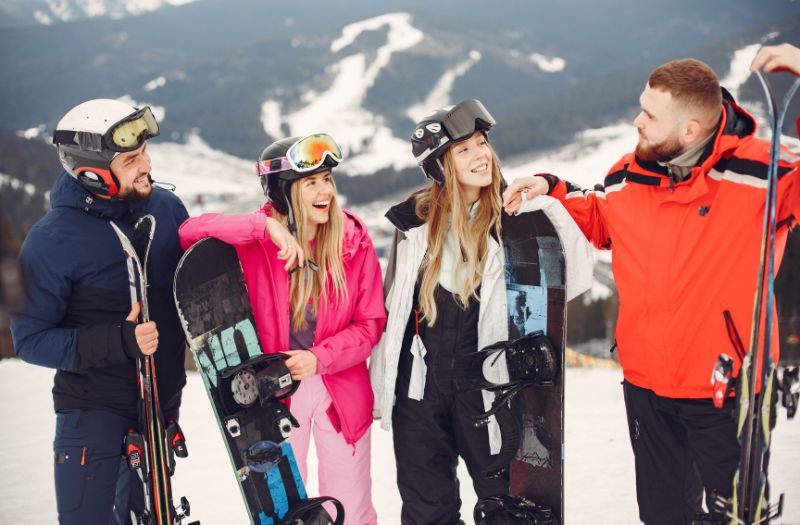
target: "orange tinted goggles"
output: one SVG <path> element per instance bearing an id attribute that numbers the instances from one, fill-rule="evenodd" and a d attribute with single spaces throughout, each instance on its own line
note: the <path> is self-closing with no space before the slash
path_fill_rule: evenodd
<path id="1" fill-rule="evenodd" d="M 293 170 L 300 173 L 316 170 L 324 164 L 328 157 L 338 164 L 343 160 L 341 149 L 329 134 L 321 133 L 306 136 L 300 139 L 291 146 L 287 152 L 286 156 L 273 159 L 262 160 L 257 163 L 257 174 L 264 175 L 289 170 Z"/>

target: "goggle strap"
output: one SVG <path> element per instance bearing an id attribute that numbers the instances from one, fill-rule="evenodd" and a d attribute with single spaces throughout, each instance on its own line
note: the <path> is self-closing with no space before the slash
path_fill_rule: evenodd
<path id="1" fill-rule="evenodd" d="M 53 134 L 52 144 L 60 144 L 77 145 L 81 150 L 96 151 L 102 151 L 102 136 L 98 134 L 89 132 L 66 130 L 56 130 Z"/>
<path id="2" fill-rule="evenodd" d="M 54 130 L 52 143 L 74 145 L 83 150 L 100 152 L 106 149 L 117 152 L 124 152 L 136 150 L 144 141 L 159 135 L 160 129 L 148 105 L 140 110 L 112 125 L 104 135 L 85 131 L 63 130 Z M 143 119 L 145 127 L 138 137 L 136 144 L 129 146 L 122 146 L 114 144 L 111 138 L 115 130 L 120 126 L 139 119 Z M 145 115 L 149 114 L 149 118 Z"/>

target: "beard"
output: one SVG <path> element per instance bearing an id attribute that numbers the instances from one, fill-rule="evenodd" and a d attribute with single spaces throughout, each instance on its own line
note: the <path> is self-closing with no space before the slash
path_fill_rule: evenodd
<path id="1" fill-rule="evenodd" d="M 656 144 L 650 143 L 641 138 L 637 145 L 635 153 L 640 160 L 651 162 L 666 162 L 674 158 L 680 154 L 682 150 L 681 146 L 676 138 L 671 138 Z"/>
<path id="2" fill-rule="evenodd" d="M 130 201 L 141 201 L 149 198 L 153 190 L 152 179 L 149 173 L 147 176 L 148 184 L 146 188 L 140 188 L 135 185 L 135 183 L 128 187 L 121 189 L 118 195 L 118 198 Z"/>

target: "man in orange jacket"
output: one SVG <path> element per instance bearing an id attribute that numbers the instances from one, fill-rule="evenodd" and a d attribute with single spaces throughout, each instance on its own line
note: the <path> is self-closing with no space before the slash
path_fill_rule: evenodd
<path id="1" fill-rule="evenodd" d="M 720 87 L 715 73 L 705 64 L 691 58 L 669 62 L 653 70 L 640 97 L 641 111 L 634 121 L 639 134 L 638 146 L 613 166 L 602 184 L 589 192 L 549 174 L 515 180 L 504 193 L 504 206 L 510 214 L 518 209 L 522 199 L 547 194 L 560 199 L 590 241 L 600 248 L 613 249 L 612 266 L 619 295 L 619 315 L 616 331 L 630 435 L 635 461 L 640 519 L 648 524 L 691 523 L 686 502 L 686 482 L 692 478 L 692 463 L 696 464 L 708 497 L 714 494 L 727 498 L 732 495 L 732 480 L 740 459 L 733 412 L 734 398 L 727 399 L 722 410 L 714 408 L 709 376 L 721 352 L 735 357 L 734 374 L 738 374 L 742 357 L 736 334 L 747 344 L 750 335 L 762 232 L 770 144 L 755 137 L 755 120 Z M 784 149 L 779 162 L 776 263 L 782 258 L 789 228 L 800 220 L 800 160 Z M 753 63 L 752 70 L 789 71 L 800 76 L 800 49 L 786 44 L 762 48 Z M 774 332 L 770 352 L 778 362 L 778 336 Z M 772 326 L 777 333 L 777 315 Z"/>

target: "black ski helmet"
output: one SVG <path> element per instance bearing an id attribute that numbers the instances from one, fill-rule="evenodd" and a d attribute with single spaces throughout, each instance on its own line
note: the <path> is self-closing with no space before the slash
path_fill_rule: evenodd
<path id="1" fill-rule="evenodd" d="M 61 164 L 68 173 L 79 181 L 84 188 L 95 194 L 112 197 L 120 191 L 120 184 L 110 167 L 111 162 L 119 153 L 132 151 L 140 147 L 146 140 L 159 134 L 158 123 L 149 107 L 137 108 L 117 100 L 105 99 L 94 99 L 78 105 L 67 112 L 57 125 L 53 135 L 53 142 L 56 146 Z"/>
<path id="2" fill-rule="evenodd" d="M 455 142 L 468 138 L 476 131 L 488 132 L 495 123 L 494 119 L 479 100 L 469 98 L 454 105 L 444 107 L 423 118 L 416 124 L 415 129 L 411 137 L 412 152 L 418 164 L 426 176 L 440 184 L 444 184 L 444 167 L 441 158 L 444 154 Z"/>
<path id="3" fill-rule="evenodd" d="M 321 165 L 313 170 L 301 172 L 291 169 L 271 173 L 267 175 L 259 174 L 260 180 L 265 195 L 271 202 L 275 210 L 284 215 L 290 215 L 291 209 L 290 189 L 293 182 L 302 178 L 326 171 L 332 171 L 340 162 L 326 154 Z M 259 161 L 280 165 L 290 148 L 303 137 L 295 136 L 275 141 L 264 149 L 259 157 Z"/>

